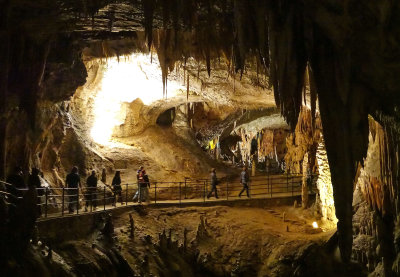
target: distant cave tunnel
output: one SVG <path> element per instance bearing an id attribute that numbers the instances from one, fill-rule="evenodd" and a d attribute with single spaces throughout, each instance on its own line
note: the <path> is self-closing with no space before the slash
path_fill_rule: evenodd
<path id="1" fill-rule="evenodd" d="M 158 117 L 156 121 L 156 124 L 160 125 L 158 126 L 168 127 L 172 126 L 173 123 L 175 119 L 176 114 L 176 110 L 175 108 L 171 108 L 161 113 Z"/>

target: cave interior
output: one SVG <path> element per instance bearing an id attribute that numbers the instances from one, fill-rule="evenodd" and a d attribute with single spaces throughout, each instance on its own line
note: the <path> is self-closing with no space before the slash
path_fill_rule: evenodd
<path id="1" fill-rule="evenodd" d="M 243 205 L 157 208 L 138 205 L 119 216 L 98 214 L 66 219 L 72 237 L 57 220 L 37 220 L 37 204 L 24 195 L 18 205 L 7 203 L 9 190 L 1 184 L 0 218 L 4 223 L 0 229 L 1 270 L 8 276 L 342 276 L 400 276 L 400 81 L 400 3 L 396 1 L 263 0 L 5 0 L 0 4 L 0 181 L 7 181 L 18 166 L 27 182 L 32 168 L 39 168 L 41 185 L 58 196 L 72 167 L 77 166 L 83 183 L 92 171 L 108 177 L 101 180 L 105 192 L 115 171 L 120 171 L 123 184 L 137 184 L 137 168 L 143 165 L 153 182 L 209 179 L 210 168 L 214 168 L 220 180 L 220 189 L 238 181 L 242 166 L 246 166 L 253 182 L 266 176 L 299 176 L 303 185 L 300 203 L 259 207 L 251 199 Z M 310 194 L 305 184 L 311 173 L 315 192 Z M 79 228 L 84 224 L 97 227 L 80 236 Z M 55 201 L 49 212 L 62 212 Z M 294 217 L 290 226 L 284 218 L 289 215 Z M 66 236 L 50 239 L 55 232 Z M 297 227 L 297 219 L 307 226 Z"/>

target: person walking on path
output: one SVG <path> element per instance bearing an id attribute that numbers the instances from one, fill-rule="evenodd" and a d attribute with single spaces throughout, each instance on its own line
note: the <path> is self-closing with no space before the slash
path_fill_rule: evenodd
<path id="1" fill-rule="evenodd" d="M 78 173 L 78 167 L 74 166 L 71 171 L 72 172 L 68 174 L 66 178 L 66 184 L 68 189 L 69 201 L 68 210 L 69 208 L 69 213 L 73 213 L 75 209 L 79 209 L 79 198 L 78 191 L 81 186 L 80 177 Z"/>
<path id="2" fill-rule="evenodd" d="M 218 179 L 217 181 L 216 171 L 214 167 L 213 169 L 212 167 L 210 176 L 211 186 L 211 190 L 207 196 L 207 199 L 209 199 L 212 195 L 213 192 L 215 192 L 215 198 L 219 199 L 218 195 L 217 190 Z"/>
<path id="3" fill-rule="evenodd" d="M 107 181 L 107 175 L 106 168 L 103 168 L 102 170 L 101 179 L 101 183 L 102 181 L 105 185 Z"/>
<path id="4" fill-rule="evenodd" d="M 143 168 L 142 174 L 143 178 L 143 182 L 141 184 L 141 194 L 142 198 L 141 201 L 147 202 L 149 199 L 149 193 L 150 183 L 149 178 L 145 170 Z"/>
<path id="5" fill-rule="evenodd" d="M 141 184 L 143 181 L 143 176 L 142 172 L 144 169 L 143 165 L 142 167 L 141 165 L 137 171 L 137 176 L 136 174 L 137 180 L 137 190 L 133 198 L 134 203 L 135 202 L 138 201 L 140 204 L 142 196 L 141 198 L 142 191 L 141 188 Z"/>
<path id="6" fill-rule="evenodd" d="M 87 178 L 86 183 L 87 190 L 86 193 L 86 198 L 85 213 L 88 209 L 89 205 L 93 208 L 92 209 L 96 210 L 97 206 L 97 197 L 96 192 L 97 194 L 97 189 L 98 179 L 96 175 L 96 173 L 94 170 L 90 173 L 92 174 Z"/>
<path id="7" fill-rule="evenodd" d="M 250 198 L 249 190 L 249 186 L 248 186 L 250 181 L 248 171 L 246 166 L 244 166 L 240 176 L 240 183 L 241 183 L 243 187 L 238 196 L 240 198 L 243 192 L 246 191 L 247 197 Z"/>
<path id="8" fill-rule="evenodd" d="M 116 171 L 112 181 L 112 190 L 114 194 L 113 205 L 114 206 L 116 206 L 117 198 L 118 196 L 119 198 L 122 206 L 123 202 L 122 201 L 122 191 L 121 182 L 120 171 Z"/>

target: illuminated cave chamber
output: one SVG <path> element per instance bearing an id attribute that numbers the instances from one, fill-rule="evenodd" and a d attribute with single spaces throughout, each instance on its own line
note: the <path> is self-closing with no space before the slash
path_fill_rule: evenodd
<path id="1" fill-rule="evenodd" d="M 264 101 L 260 101 L 260 96 L 266 92 L 254 85 L 254 70 L 251 66 L 239 81 L 229 77 L 221 82 L 226 70 L 216 67 L 209 78 L 204 67 L 199 71 L 197 62 L 191 58 L 184 67 L 177 62 L 174 70 L 169 72 L 166 90 L 163 81 L 162 70 L 157 53 L 146 53 L 143 49 L 120 56 L 96 57 L 96 46 L 91 46 L 83 52 L 88 75 L 85 85 L 78 89 L 72 100 L 72 114 L 80 127 L 76 131 L 94 143 L 94 148 L 105 158 L 113 161 L 116 168 L 134 172 L 133 168 L 141 163 L 132 159 L 132 155 L 145 156 L 151 169 L 156 169 L 158 176 L 167 176 L 159 167 L 183 174 L 203 175 L 216 159 L 230 165 L 237 166 L 245 165 L 264 174 L 280 174 L 285 173 L 306 175 L 308 167 L 313 174 L 319 175 L 313 181 L 317 186 L 319 198 L 317 202 L 322 218 L 336 222 L 333 194 L 329 167 L 324 145 L 319 135 L 322 129 L 313 130 L 310 107 L 304 107 L 294 133 L 266 95 Z M 131 148 L 133 153 L 140 150 L 144 153 L 128 154 L 126 148 Z M 123 177 L 134 180 L 133 174 L 128 174 Z M 306 154 L 311 160 L 303 162 Z"/>
<path id="2" fill-rule="evenodd" d="M 120 126 L 126 123 L 127 116 L 129 115 L 129 128 L 133 129 L 130 133 L 140 132 L 140 128 L 147 124 L 151 118 L 148 118 L 146 112 L 148 113 L 153 105 L 158 101 L 166 98 L 173 99 L 174 97 L 181 96 L 186 93 L 186 89 L 181 80 L 173 80 L 174 76 L 171 74 L 168 84 L 167 95 L 163 95 L 163 83 L 161 69 L 156 54 L 149 54 L 136 53 L 120 57 L 112 57 L 105 59 L 93 59 L 86 62 L 89 77 L 85 85 L 77 91 L 75 97 L 78 108 L 82 114 L 82 118 L 89 129 L 88 133 L 95 143 L 107 146 L 110 146 L 112 141 L 115 141 L 115 136 L 118 136 Z"/>
<path id="3" fill-rule="evenodd" d="M 71 102 L 71 112 L 74 130 L 85 145 L 89 145 L 96 155 L 113 163 L 113 168 L 122 170 L 123 177 L 128 181 L 135 181 L 134 170 L 142 164 L 153 172 L 153 178 L 182 178 L 186 176 L 201 177 L 207 174 L 211 166 L 221 167 L 216 160 L 230 161 L 235 165 L 250 163 L 250 152 L 260 152 L 256 159 L 260 168 L 265 170 L 267 158 L 271 161 L 271 166 L 277 168 L 285 153 L 285 139 L 288 128 L 275 105 L 271 91 L 265 90 L 267 80 L 259 78 L 255 64 L 249 64 L 248 71 L 240 77 L 227 74 L 227 63 L 213 59 L 213 73 L 209 75 L 205 63 L 189 57 L 185 62 L 175 62 L 172 69 L 168 68 L 168 78 L 164 79 L 159 53 L 140 46 L 143 33 L 139 33 L 133 46 L 128 44 L 133 40 L 109 41 L 90 44 L 83 52 L 83 58 L 88 74 L 85 84 L 76 91 Z M 265 131 L 272 141 L 265 139 L 262 146 L 252 150 L 251 142 L 257 139 L 257 134 Z M 106 54 L 104 49 L 118 49 L 122 45 L 129 45 L 124 55 Z M 208 154 L 217 144 L 218 150 Z M 267 144 L 271 144 L 270 149 L 265 150 Z M 93 163 L 87 167 L 99 167 Z M 210 147 L 211 140 L 216 142 Z M 216 138 L 222 142 L 217 143 Z"/>

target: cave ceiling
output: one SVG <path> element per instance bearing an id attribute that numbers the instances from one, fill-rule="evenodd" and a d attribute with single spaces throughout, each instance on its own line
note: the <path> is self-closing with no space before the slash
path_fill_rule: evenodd
<path id="1" fill-rule="evenodd" d="M 305 0 L 301 1 L 279 0 L 270 1 L 264 0 L 132 0 L 128 1 L 108 0 L 79 0 L 69 1 L 39 0 L 35 1 L 9 0 L 0 2 L 0 92 L 2 120 L 0 127 L 4 128 L 4 119 L 10 108 L 17 106 L 28 113 L 34 127 L 36 100 L 41 97 L 58 101 L 67 99 L 71 94 L 71 87 L 77 87 L 85 82 L 85 70 L 81 58 L 82 49 L 93 43 L 114 40 L 137 38 L 139 30 L 145 32 L 138 49 L 145 51 L 151 49 L 157 53 L 162 70 L 164 84 L 167 85 L 168 73 L 174 70 L 178 63 L 183 64 L 192 58 L 203 65 L 202 71 L 212 76 L 214 61 L 218 60 L 226 66 L 226 74 L 242 76 L 250 67 L 267 82 L 260 87 L 273 88 L 276 103 L 289 125 L 294 129 L 303 102 L 306 75 L 310 82 L 309 104 L 314 115 L 316 108 L 317 95 L 332 178 L 338 222 L 339 244 L 343 260 L 349 260 L 351 252 L 352 232 L 351 222 L 353 186 L 357 165 L 366 155 L 368 140 L 368 114 L 394 118 L 398 112 L 400 84 L 397 79 L 400 74 L 400 5 L 398 1 L 361 1 Z M 80 77 L 54 92 L 46 88 L 46 84 L 60 80 L 62 76 L 47 74 L 51 68 L 55 72 L 74 70 Z M 131 49 L 117 46 L 109 52 L 107 48 L 92 54 L 100 56 L 128 54 Z M 191 74 L 196 75 L 196 69 L 191 69 Z"/>

